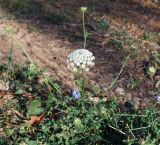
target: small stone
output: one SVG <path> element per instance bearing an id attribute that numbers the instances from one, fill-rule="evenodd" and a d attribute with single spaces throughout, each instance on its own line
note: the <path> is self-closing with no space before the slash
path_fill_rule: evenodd
<path id="1" fill-rule="evenodd" d="M 128 99 L 131 99 L 132 98 L 132 94 L 131 93 L 127 93 L 126 95 Z"/>
<path id="2" fill-rule="evenodd" d="M 122 88 L 119 87 L 115 89 L 115 92 L 119 95 L 125 95 L 125 90 Z"/>
<path id="3" fill-rule="evenodd" d="M 102 99 L 105 103 L 107 100 L 107 98 L 105 97 Z"/>
<path id="4" fill-rule="evenodd" d="M 85 67 L 85 71 L 88 72 L 89 70 L 88 66 L 86 69 Z"/>
<path id="5" fill-rule="evenodd" d="M 98 103 L 100 99 L 98 98 L 100 97 L 94 97 L 94 103 Z"/>
<path id="6" fill-rule="evenodd" d="M 89 80 L 89 82 L 91 85 L 95 85 L 97 83 L 93 80 Z"/>
<path id="7" fill-rule="evenodd" d="M 108 90 L 108 88 L 107 87 L 103 87 L 103 89 L 106 93 Z"/>
<path id="8" fill-rule="evenodd" d="M 160 75 L 156 75 L 155 77 L 154 75 L 154 80 L 156 81 L 160 80 Z"/>
<path id="9" fill-rule="evenodd" d="M 141 99 L 137 97 L 136 97 L 132 100 L 135 102 L 133 106 L 134 106 L 135 110 L 136 109 L 140 108 L 141 104 Z"/>
<path id="10" fill-rule="evenodd" d="M 100 97 L 89 97 L 90 101 L 91 101 L 96 104 L 98 103 L 100 99 L 98 98 Z"/>

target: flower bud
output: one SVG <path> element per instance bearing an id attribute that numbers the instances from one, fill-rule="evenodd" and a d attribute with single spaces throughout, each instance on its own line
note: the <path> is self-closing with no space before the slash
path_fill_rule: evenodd
<path id="1" fill-rule="evenodd" d="M 80 10 L 83 14 L 84 13 L 87 11 L 87 7 L 81 7 Z"/>

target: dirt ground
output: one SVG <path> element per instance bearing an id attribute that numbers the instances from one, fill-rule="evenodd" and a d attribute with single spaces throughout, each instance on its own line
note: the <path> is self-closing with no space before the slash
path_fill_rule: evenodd
<path id="1" fill-rule="evenodd" d="M 88 41 L 87 48 L 88 49 L 93 52 L 96 58 L 96 66 L 87 74 L 91 81 L 102 85 L 105 88 L 110 84 L 112 80 L 119 72 L 122 66 L 122 63 L 125 59 L 130 51 L 128 47 L 120 51 L 113 47 L 110 47 L 109 42 L 112 38 L 113 32 L 108 31 L 113 29 L 117 31 L 123 30 L 125 32 L 136 41 L 136 46 L 139 50 L 137 51 L 139 55 L 131 60 L 120 78 L 119 82 L 124 82 L 119 86 L 122 87 L 127 81 L 128 77 L 133 76 L 133 71 L 135 76 L 140 77 L 143 69 L 139 67 L 139 62 L 146 58 L 146 56 L 138 56 L 144 54 L 148 55 L 152 49 L 153 50 L 160 51 L 160 39 L 156 37 L 153 41 L 146 42 L 141 40 L 145 33 L 151 32 L 152 33 L 157 33 L 160 29 L 160 10 L 158 5 L 150 7 L 126 1 L 126 0 L 104 1 L 98 2 L 90 0 L 78 2 L 75 0 L 70 1 L 66 0 L 56 2 L 52 5 L 48 4 L 47 0 L 36 0 L 35 3 L 38 4 L 35 9 L 35 16 L 25 11 L 25 15 L 17 15 L 19 9 L 11 9 L 2 2 L 0 4 L 0 49 L 2 60 L 1 58 L 2 63 L 7 62 L 9 52 L 12 47 L 13 49 L 13 62 L 24 65 L 28 60 L 24 53 L 24 48 L 34 62 L 39 66 L 44 67 L 57 79 L 61 81 L 64 87 L 73 88 L 75 87 L 72 74 L 69 69 L 68 71 L 66 59 L 69 53 L 74 50 L 83 46 L 82 35 L 81 17 L 79 11 L 80 6 L 88 6 L 87 21 L 87 30 L 93 32 Z M 110 29 L 102 33 L 97 33 L 92 24 L 95 19 L 106 18 L 110 23 Z M 55 18 L 51 17 L 47 16 L 52 13 L 65 15 L 68 19 L 63 21 L 63 17 L 59 17 Z M 143 81 L 141 85 L 145 85 Z"/>

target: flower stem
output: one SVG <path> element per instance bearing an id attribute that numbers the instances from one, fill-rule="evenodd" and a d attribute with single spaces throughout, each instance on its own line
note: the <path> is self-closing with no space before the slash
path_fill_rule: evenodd
<path id="1" fill-rule="evenodd" d="M 109 87 L 109 89 L 112 88 L 112 87 L 116 82 L 123 71 L 123 70 L 127 63 L 130 56 L 130 53 L 126 58 L 124 63 L 123 64 L 123 65 L 119 73 L 112 83 Z"/>
<path id="2" fill-rule="evenodd" d="M 86 49 L 87 36 L 87 34 L 85 24 L 85 12 L 83 12 L 83 29 L 84 41 L 84 47 L 82 48 Z"/>

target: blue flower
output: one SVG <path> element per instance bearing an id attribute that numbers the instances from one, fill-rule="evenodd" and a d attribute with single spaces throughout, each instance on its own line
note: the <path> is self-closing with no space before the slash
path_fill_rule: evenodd
<path id="1" fill-rule="evenodd" d="M 74 89 L 72 92 L 72 97 L 74 97 L 76 99 L 80 99 L 81 95 L 79 91 Z"/>
<path id="2" fill-rule="evenodd" d="M 156 100 L 159 105 L 160 103 L 160 95 L 158 95 L 157 97 L 156 95 Z"/>

